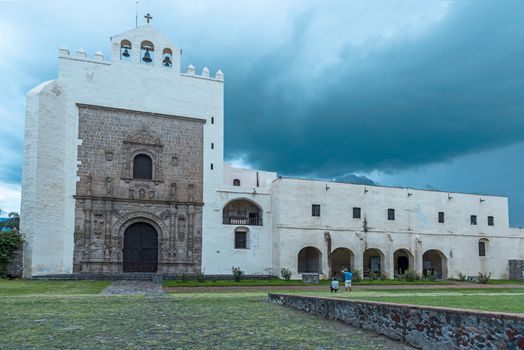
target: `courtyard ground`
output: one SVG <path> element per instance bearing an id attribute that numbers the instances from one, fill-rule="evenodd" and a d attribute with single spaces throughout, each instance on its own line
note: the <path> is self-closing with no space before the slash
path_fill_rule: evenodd
<path id="1" fill-rule="evenodd" d="M 464 288 L 472 284 L 445 286 L 357 286 L 352 293 L 341 292 L 332 295 L 326 286 L 309 287 L 298 286 L 196 287 L 165 288 L 166 294 L 126 295 L 111 295 L 116 289 L 107 282 L 76 281 L 72 282 L 50 281 L 14 281 L 0 280 L 0 323 L 2 327 L 0 334 L 0 348 L 13 349 L 45 349 L 49 348 L 102 349 L 127 348 L 132 349 L 155 348 L 190 349 L 319 349 L 409 349 L 405 345 L 350 327 L 267 302 L 267 293 L 272 291 L 317 296 L 352 298 L 362 300 L 386 301 L 425 305 L 431 305 L 524 313 L 524 285 L 493 285 Z M 133 287 L 131 282 L 120 286 L 126 294 Z"/>
<path id="2" fill-rule="evenodd" d="M 232 293 L 198 293 L 168 294 L 163 297 L 100 295 L 108 283 L 92 282 L 68 282 L 14 281 L 0 280 L 0 323 L 2 327 L 0 334 L 0 348 L 11 349 L 147 349 L 167 348 L 172 349 L 370 349 L 410 349 L 405 345 L 335 322 L 329 321 L 267 302 L 267 294 L 262 292 Z M 14 290 L 21 291 L 17 295 Z"/>

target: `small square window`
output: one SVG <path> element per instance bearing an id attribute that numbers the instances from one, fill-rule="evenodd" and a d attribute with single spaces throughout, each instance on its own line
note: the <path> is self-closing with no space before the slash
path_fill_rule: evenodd
<path id="1" fill-rule="evenodd" d="M 490 226 L 494 226 L 494 217 L 492 216 L 488 216 L 488 225 Z"/>
<path id="2" fill-rule="evenodd" d="M 353 218 L 360 219 L 361 217 L 361 208 L 357 207 L 353 207 Z"/>
<path id="3" fill-rule="evenodd" d="M 395 220 L 395 210 L 390 208 L 387 212 L 387 216 L 388 220 Z"/>
<path id="4" fill-rule="evenodd" d="M 235 249 L 247 249 L 247 232 L 237 231 L 235 233 Z"/>
<path id="5" fill-rule="evenodd" d="M 475 215 L 471 215 L 470 219 L 471 225 L 477 225 L 477 216 Z"/>
<path id="6" fill-rule="evenodd" d="M 438 223 L 444 223 L 445 221 L 445 216 L 444 212 L 439 212 L 438 215 Z"/>
<path id="7" fill-rule="evenodd" d="M 320 217 L 320 205 L 316 204 L 313 204 L 312 207 L 312 216 L 316 217 Z"/>

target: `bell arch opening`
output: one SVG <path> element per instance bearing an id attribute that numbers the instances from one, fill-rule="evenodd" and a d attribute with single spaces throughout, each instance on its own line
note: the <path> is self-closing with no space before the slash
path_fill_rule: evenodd
<path id="1" fill-rule="evenodd" d="M 125 39 L 121 41 L 120 46 L 120 59 L 125 61 L 130 60 L 132 48 L 132 44 L 129 40 Z"/>
<path id="2" fill-rule="evenodd" d="M 147 64 L 152 64 L 154 61 L 154 47 L 153 42 L 145 40 L 147 41 L 142 41 L 140 48 L 141 53 L 140 58 L 141 56 L 141 62 Z"/>
<path id="3" fill-rule="evenodd" d="M 172 51 L 170 48 L 164 48 L 163 53 L 163 58 L 162 65 L 169 68 L 172 67 L 173 56 Z"/>

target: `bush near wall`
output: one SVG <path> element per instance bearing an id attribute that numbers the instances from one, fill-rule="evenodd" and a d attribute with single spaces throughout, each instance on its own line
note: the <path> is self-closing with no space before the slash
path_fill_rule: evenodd
<path id="1" fill-rule="evenodd" d="M 14 229 L 7 230 L 0 230 L 0 277 L 6 277 L 6 268 L 9 263 L 17 251 L 21 248 L 24 241 L 22 236 L 18 230 Z"/>

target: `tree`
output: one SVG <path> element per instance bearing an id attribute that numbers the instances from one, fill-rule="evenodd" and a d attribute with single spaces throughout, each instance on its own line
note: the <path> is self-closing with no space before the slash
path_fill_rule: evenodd
<path id="1" fill-rule="evenodd" d="M 19 230 L 20 218 L 19 214 L 16 212 L 10 212 L 8 215 L 8 219 L 0 222 L 0 230 L 6 230 L 4 229 L 11 230 Z"/>
<path id="2" fill-rule="evenodd" d="M 14 212 L 8 213 L 8 219 L 0 222 L 0 277 L 10 274 L 6 270 L 9 263 L 15 254 L 17 250 L 21 248 L 24 241 L 22 236 L 19 231 L 19 220 L 20 222 L 19 214 Z"/>

